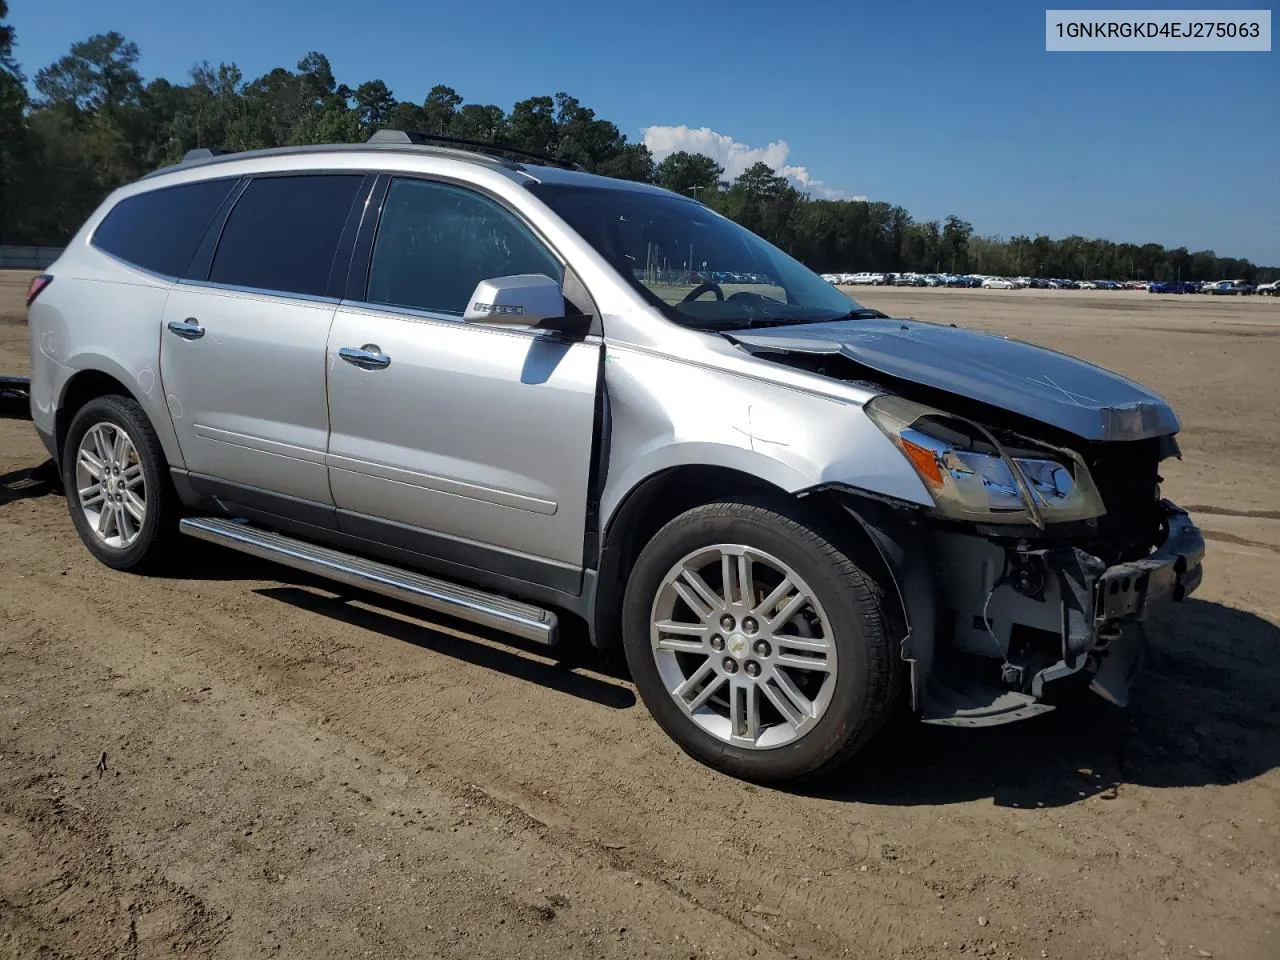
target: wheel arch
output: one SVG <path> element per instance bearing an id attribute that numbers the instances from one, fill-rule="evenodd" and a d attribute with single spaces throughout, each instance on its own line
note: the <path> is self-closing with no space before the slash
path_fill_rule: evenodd
<path id="1" fill-rule="evenodd" d="M 605 651 L 620 650 L 623 598 L 629 574 L 642 549 L 657 532 L 671 520 L 690 509 L 720 500 L 763 499 L 781 503 L 800 503 L 827 536 L 856 558 L 885 589 L 886 611 L 904 631 L 908 620 L 897 576 L 873 533 L 875 521 L 860 515 L 857 502 L 846 490 L 819 487 L 793 492 L 760 476 L 734 468 L 710 464 L 685 464 L 655 471 L 630 488 L 610 515 L 603 535 L 590 623 L 592 644 Z"/>
<path id="2" fill-rule="evenodd" d="M 71 423 L 79 410 L 87 403 L 102 396 L 117 395 L 126 397 L 139 404 L 155 431 L 170 466 L 182 467 L 183 463 L 167 408 L 163 404 L 163 398 L 158 396 L 158 377 L 148 370 L 143 373 L 152 384 L 150 392 L 137 389 L 138 379 L 104 358 L 100 358 L 91 365 L 82 366 L 67 379 L 60 392 L 55 415 L 54 432 L 56 459 L 61 463 L 63 449 Z"/>

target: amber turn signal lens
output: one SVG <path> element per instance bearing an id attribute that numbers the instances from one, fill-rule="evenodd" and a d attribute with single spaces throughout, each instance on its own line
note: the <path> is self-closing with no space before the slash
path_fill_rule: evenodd
<path id="1" fill-rule="evenodd" d="M 910 459 L 917 471 L 926 482 L 937 489 L 943 485 L 943 477 L 942 468 L 935 453 L 904 438 L 899 438 L 905 455 Z"/>

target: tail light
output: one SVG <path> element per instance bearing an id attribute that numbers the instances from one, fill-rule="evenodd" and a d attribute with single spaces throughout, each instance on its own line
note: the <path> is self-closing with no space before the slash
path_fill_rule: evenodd
<path id="1" fill-rule="evenodd" d="M 26 299 L 26 305 L 29 307 L 43 290 L 51 283 L 53 279 L 52 275 L 46 274 L 42 274 L 33 278 L 30 282 Z"/>

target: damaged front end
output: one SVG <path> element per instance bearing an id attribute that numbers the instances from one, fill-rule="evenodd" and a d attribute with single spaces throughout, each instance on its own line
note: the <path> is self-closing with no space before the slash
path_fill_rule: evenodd
<path id="1" fill-rule="evenodd" d="M 926 511 L 908 511 L 839 486 L 827 488 L 870 535 L 894 576 L 904 613 L 902 657 L 910 663 L 912 704 L 926 722 L 960 726 L 983 726 L 1010 722 L 1053 709 L 1053 691 L 1084 679 L 1095 693 L 1122 707 L 1128 703 L 1130 684 L 1143 660 L 1147 643 L 1144 621 L 1152 613 L 1191 594 L 1201 582 L 1204 539 L 1185 511 L 1160 497 L 1153 482 L 1148 503 L 1131 505 L 1127 520 L 1116 512 L 1077 521 L 1031 525 L 954 521 Z M 1100 495 L 1115 502 L 1133 497 L 1130 483 L 1101 484 Z M 1158 447 L 1147 448 L 1154 465 Z"/>
<path id="2" fill-rule="evenodd" d="M 1024 344 L 913 322 L 891 321 L 869 332 L 852 324 L 812 333 L 813 340 L 767 330 L 731 336 L 758 357 L 862 384 L 879 394 L 864 409 L 912 466 L 933 499 L 933 509 L 910 508 L 841 484 L 824 485 L 873 539 L 897 584 L 905 620 L 902 656 L 911 664 L 912 702 L 927 722 L 968 727 L 1005 723 L 1053 709 L 1053 692 L 1080 680 L 1111 702 L 1124 706 L 1147 643 L 1143 623 L 1154 610 L 1187 597 L 1199 585 L 1205 540 L 1186 513 L 1160 496 L 1159 463 L 1178 454 L 1176 417 L 1158 396 L 1105 370 Z M 922 353 L 941 354 L 951 344 L 945 387 L 919 360 Z"/>
<path id="3" fill-rule="evenodd" d="M 1106 544 L 1084 534 L 1010 538 L 988 531 L 976 532 L 939 528 L 923 531 L 922 545 L 931 559 L 933 596 L 912 598 L 913 604 L 932 601 L 933 636 L 927 637 L 913 629 L 904 642 L 903 655 L 916 666 L 927 665 L 925 673 L 912 669 L 916 704 L 926 722 L 971 726 L 1003 723 L 1052 708 L 1045 699 L 1055 683 L 1071 677 L 1088 678 L 1090 689 L 1119 706 L 1127 705 L 1130 684 L 1141 664 L 1148 643 L 1143 623 L 1150 613 L 1193 592 L 1200 582 L 1205 541 L 1186 513 L 1167 501 L 1158 501 L 1166 532 L 1163 542 L 1140 558 L 1109 563 L 1098 554 L 1108 552 Z"/>

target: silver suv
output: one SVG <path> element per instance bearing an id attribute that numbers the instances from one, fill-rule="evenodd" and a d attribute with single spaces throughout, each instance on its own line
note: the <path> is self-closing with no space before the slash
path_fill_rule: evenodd
<path id="1" fill-rule="evenodd" d="M 34 425 L 60 466 L 72 519 L 89 551 L 117 570 L 155 565 L 181 532 L 546 645 L 576 623 L 604 650 L 622 650 L 639 693 L 659 724 L 693 757 L 736 776 L 772 782 L 830 771 L 876 734 L 902 693 L 925 722 L 969 726 L 1002 723 L 1052 709 L 1045 696 L 1072 676 L 1119 704 L 1144 647 L 1144 616 L 1199 584 L 1204 540 L 1185 513 L 1159 496 L 1159 462 L 1176 453 L 1177 419 L 1161 397 L 1108 371 L 1018 341 L 866 310 L 784 253 L 699 202 L 649 186 L 594 176 L 545 158 L 440 145 L 438 139 L 385 130 L 368 143 L 233 153 L 203 150 L 110 195 L 34 289 L 29 311 Z"/>

